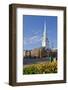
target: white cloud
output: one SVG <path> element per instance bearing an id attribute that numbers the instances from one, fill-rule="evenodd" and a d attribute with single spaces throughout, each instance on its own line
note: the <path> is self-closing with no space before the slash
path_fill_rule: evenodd
<path id="1" fill-rule="evenodd" d="M 36 35 L 42 31 L 38 31 L 33 33 L 35 34 Z"/>
<path id="2" fill-rule="evenodd" d="M 25 46 L 27 44 L 35 44 L 42 41 L 42 39 L 39 35 L 39 34 L 41 31 L 40 30 L 36 32 L 33 32 L 33 36 L 25 38 L 24 37 L 24 42 Z"/>
<path id="3" fill-rule="evenodd" d="M 40 35 L 35 35 L 29 38 L 24 39 L 24 44 L 29 44 L 27 43 L 31 44 L 34 44 L 40 42 L 41 42 L 42 39 L 38 36 Z"/>
<path id="4" fill-rule="evenodd" d="M 36 36 L 33 36 L 29 39 L 32 40 L 38 39 L 36 38 L 39 36 L 34 35 Z"/>

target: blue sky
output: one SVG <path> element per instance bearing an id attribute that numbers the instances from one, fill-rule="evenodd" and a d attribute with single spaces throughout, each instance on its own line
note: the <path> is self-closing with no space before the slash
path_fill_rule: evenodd
<path id="1" fill-rule="evenodd" d="M 23 18 L 23 26 L 24 24 L 23 28 L 24 26 L 23 30 L 24 34 L 23 32 L 24 39 L 24 43 L 23 41 L 24 45 L 24 50 L 30 50 L 34 48 L 37 48 L 42 47 L 42 36 L 44 29 L 44 23 L 46 23 L 47 36 L 49 41 L 49 44 L 50 48 L 54 47 L 52 48 L 57 48 L 57 17 L 55 16 L 38 16 L 28 15 L 24 15 Z"/>

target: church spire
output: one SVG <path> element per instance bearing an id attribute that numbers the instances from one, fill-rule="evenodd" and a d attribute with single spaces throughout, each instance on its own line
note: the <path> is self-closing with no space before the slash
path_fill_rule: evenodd
<path id="1" fill-rule="evenodd" d="M 42 38 L 42 47 L 45 47 L 46 49 L 46 22 L 44 20 L 44 28 Z"/>

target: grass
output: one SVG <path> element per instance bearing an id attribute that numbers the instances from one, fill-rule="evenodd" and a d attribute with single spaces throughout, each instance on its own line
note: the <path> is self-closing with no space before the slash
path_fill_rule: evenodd
<path id="1" fill-rule="evenodd" d="M 26 65 L 28 66 L 24 67 L 23 72 L 23 74 L 40 74 L 53 73 L 57 73 L 57 62 L 55 61 L 56 62 L 52 61 L 54 62 L 47 62 L 36 64 Z"/>

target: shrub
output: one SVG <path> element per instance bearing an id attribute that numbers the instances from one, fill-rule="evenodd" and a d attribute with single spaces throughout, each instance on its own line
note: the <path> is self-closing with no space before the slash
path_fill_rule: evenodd
<path id="1" fill-rule="evenodd" d="M 46 63 L 42 63 L 29 65 L 25 67 L 24 66 L 23 73 L 24 74 L 37 74 L 50 73 L 57 73 L 57 62 L 44 62 Z"/>

